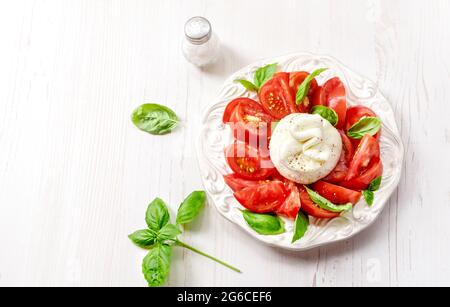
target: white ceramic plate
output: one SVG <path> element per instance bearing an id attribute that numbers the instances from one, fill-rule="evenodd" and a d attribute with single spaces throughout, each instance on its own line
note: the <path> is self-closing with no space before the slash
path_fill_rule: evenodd
<path id="1" fill-rule="evenodd" d="M 234 74 L 226 81 L 214 103 L 208 109 L 204 117 L 198 145 L 198 156 L 202 179 L 210 201 L 224 217 L 241 227 L 253 237 L 270 245 L 287 249 L 301 251 L 350 238 L 364 229 L 375 221 L 398 184 L 401 174 L 404 151 L 391 105 L 379 91 L 376 84 L 361 76 L 330 56 L 324 56 L 307 53 L 300 53 L 263 60 L 252 64 L 240 70 Z M 321 74 L 317 79 L 320 84 L 334 76 L 339 76 L 347 88 L 347 104 L 352 105 L 363 105 L 372 108 L 382 120 L 381 154 L 384 167 L 382 184 L 380 190 L 376 192 L 374 206 L 368 207 L 363 198 L 355 207 L 352 212 L 347 212 L 343 216 L 330 220 L 321 220 L 310 217 L 310 226 L 304 237 L 295 243 L 291 244 L 293 233 L 293 222 L 286 219 L 286 233 L 275 236 L 263 236 L 250 229 L 244 220 L 240 211 L 242 207 L 233 196 L 231 189 L 224 182 L 223 175 L 231 173 L 224 156 L 224 150 L 232 141 L 232 136 L 228 127 L 222 123 L 222 118 L 225 107 L 232 100 L 239 97 L 247 97 L 256 99 L 256 94 L 245 90 L 241 85 L 232 81 L 238 78 L 253 80 L 253 75 L 257 68 L 275 62 L 279 64 L 279 71 L 312 71 L 318 68 L 326 67 L 330 69 Z"/>

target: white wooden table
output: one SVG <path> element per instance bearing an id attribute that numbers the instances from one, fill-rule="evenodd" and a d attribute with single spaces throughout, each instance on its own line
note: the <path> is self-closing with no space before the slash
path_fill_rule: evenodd
<path id="1" fill-rule="evenodd" d="M 146 286 L 140 267 L 144 253 L 130 243 L 126 235 L 145 225 L 144 214 L 149 201 L 158 195 L 169 202 L 173 213 L 184 196 L 201 186 L 194 147 L 202 111 L 211 102 L 224 79 L 232 72 L 257 59 L 299 51 L 333 55 L 357 71 L 376 81 L 393 105 L 407 152 L 400 186 L 377 222 L 352 240 L 300 254 L 284 252 L 256 242 L 209 207 L 184 236 L 184 240 L 241 268 L 245 272 L 239 275 L 190 252 L 179 250 L 175 253 L 169 286 L 287 286 L 450 285 L 450 179 L 450 57 L 450 2 L 446 0 L 421 1 L 329 0 L 312 1 L 282 0 L 38 0 L 33 1 L 1 1 L 0 10 L 0 285 Z M 202 71 L 187 64 L 181 53 L 182 28 L 186 18 L 201 14 L 210 19 L 223 44 L 223 55 L 218 65 Z M 172 107 L 183 120 L 183 126 L 171 135 L 157 138 L 139 131 L 130 122 L 130 112 L 143 102 L 158 102 Z"/>

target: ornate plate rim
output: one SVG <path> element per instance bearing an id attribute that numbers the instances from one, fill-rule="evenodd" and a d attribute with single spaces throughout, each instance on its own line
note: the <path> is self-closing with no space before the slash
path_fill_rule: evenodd
<path id="1" fill-rule="evenodd" d="M 388 200 L 397 187 L 401 177 L 404 155 L 404 148 L 395 119 L 394 112 L 390 103 L 382 94 L 374 82 L 351 69 L 340 61 L 329 55 L 322 55 L 304 52 L 298 52 L 272 58 L 262 59 L 244 67 L 227 78 L 215 100 L 207 108 L 203 116 L 202 127 L 199 133 L 197 144 L 197 157 L 203 184 L 209 200 L 220 213 L 224 217 L 241 228 L 254 238 L 268 245 L 293 251 L 305 251 L 322 246 L 342 241 L 353 237 L 369 227 L 376 221 Z M 248 227 L 243 219 L 236 218 L 236 212 L 231 209 L 227 211 L 223 210 L 225 206 L 225 199 L 229 197 L 230 191 L 223 181 L 221 174 L 211 159 L 203 150 L 206 142 L 205 133 L 208 129 L 208 123 L 213 113 L 225 108 L 224 100 L 232 99 L 243 95 L 248 96 L 248 92 L 243 90 L 230 97 L 224 97 L 223 92 L 229 87 L 235 85 L 234 80 L 238 77 L 249 75 L 258 67 L 274 62 L 283 63 L 282 68 L 296 62 L 306 61 L 315 67 L 319 63 L 333 64 L 329 71 L 341 77 L 346 86 L 350 90 L 347 96 L 352 103 L 363 99 L 379 102 L 375 107 L 381 106 L 385 108 L 382 112 L 375 110 L 383 121 L 383 128 L 387 133 L 383 133 L 381 140 L 383 165 L 387 161 L 393 163 L 393 172 L 387 185 L 382 185 L 383 196 L 368 210 L 372 211 L 369 221 L 365 221 L 368 206 L 363 209 L 361 201 L 355 207 L 351 214 L 328 221 L 312 219 L 312 224 L 319 237 L 328 230 L 330 233 L 336 226 L 336 232 L 332 238 L 319 241 L 313 241 L 303 245 L 303 239 L 293 244 L 286 244 L 286 235 L 292 233 L 292 222 L 287 221 L 287 231 L 283 236 L 283 240 L 279 240 L 279 236 L 262 236 L 256 233 Z M 395 142 L 396 148 L 396 156 L 391 157 L 383 151 L 383 145 L 392 146 L 390 142 Z M 351 227 L 351 231 L 338 236 L 335 235 L 344 228 L 338 223 L 348 223 Z M 356 95 L 354 90 L 370 90 L 371 97 L 361 97 Z M 361 82 L 362 88 L 353 88 L 354 84 L 350 84 L 353 78 Z M 355 212 L 358 208 L 363 222 L 356 223 L 357 219 Z M 218 191 L 214 184 L 217 180 L 221 181 L 219 185 L 222 189 Z M 217 200 L 214 194 L 221 196 L 223 200 Z M 236 200 L 232 207 L 240 207 Z M 365 105 L 370 105 L 368 101 Z"/>

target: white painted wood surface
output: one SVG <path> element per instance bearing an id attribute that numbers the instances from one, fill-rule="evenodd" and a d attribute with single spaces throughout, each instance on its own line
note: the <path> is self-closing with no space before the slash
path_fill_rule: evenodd
<path id="1" fill-rule="evenodd" d="M 447 177 L 450 170 L 450 106 L 450 2 L 446 0 L 421 1 L 331 0 L 306 1 L 287 0 L 36 0 L 32 1 L 0 1 L 0 285 L 146 286 L 139 268 L 144 253 L 130 244 L 127 234 L 144 226 L 144 212 L 149 201 L 158 195 L 170 203 L 173 213 L 184 196 L 201 186 L 194 148 L 201 112 L 210 103 L 221 84 L 230 73 L 257 59 L 298 51 L 308 51 L 333 55 L 357 71 L 376 81 L 393 105 L 406 149 L 404 172 L 400 185 L 380 219 L 369 229 L 352 240 L 300 254 L 289 253 L 267 247 L 253 240 L 209 207 L 198 222 L 189 228 L 184 240 L 240 267 L 245 272 L 239 275 L 187 251 L 178 250 L 175 254 L 169 286 L 349 286 L 450 285 L 450 182 Z M 209 18 L 224 44 L 221 61 L 210 69 L 199 70 L 185 63 L 180 46 L 184 21 L 192 15 L 203 15 Z M 139 104 L 152 101 L 170 105 L 183 119 L 183 126 L 170 136 L 153 137 L 137 130 L 130 122 L 130 112 Z"/>

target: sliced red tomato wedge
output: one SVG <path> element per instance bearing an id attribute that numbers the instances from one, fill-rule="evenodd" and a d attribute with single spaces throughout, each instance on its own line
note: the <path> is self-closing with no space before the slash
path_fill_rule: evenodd
<path id="1" fill-rule="evenodd" d="M 285 186 L 288 193 L 287 197 L 283 203 L 276 211 L 277 214 L 285 216 L 292 219 L 295 219 L 301 207 L 300 194 L 299 190 L 295 183 L 287 180 L 285 182 Z"/>
<path id="2" fill-rule="evenodd" d="M 273 181 L 269 182 L 261 183 L 259 185 L 255 186 L 248 187 L 234 193 L 235 198 L 239 201 L 239 203 L 247 209 L 253 212 L 258 213 L 267 213 L 274 212 L 282 205 L 286 198 L 286 192 L 285 187 L 283 183 L 279 181 Z"/>
<path id="3" fill-rule="evenodd" d="M 293 94 L 295 98 L 299 87 L 303 82 L 309 75 L 309 73 L 304 71 L 296 71 L 298 72 L 294 72 L 290 73 L 289 81 L 289 85 L 293 93 Z M 316 90 L 319 88 L 317 81 L 313 79 L 310 84 L 310 88 L 306 100 L 298 106 L 298 112 L 303 113 L 309 113 L 311 106 L 311 100 L 312 100 Z"/>
<path id="4" fill-rule="evenodd" d="M 363 106 L 353 106 L 349 108 L 348 107 L 346 118 L 347 118 L 345 130 L 347 131 L 356 123 L 361 119 L 365 117 L 378 117 L 374 111 L 367 107 Z M 360 140 L 352 139 L 351 140 L 354 145 L 354 147 L 357 147 L 360 142 Z M 381 129 L 374 137 L 378 140 L 380 139 L 381 133 Z"/>
<path id="5" fill-rule="evenodd" d="M 374 111 L 367 107 L 358 105 L 359 106 L 353 106 L 348 108 L 347 113 L 346 131 L 347 130 L 349 130 L 351 126 L 352 126 L 362 118 L 365 117 L 377 117 L 376 113 Z"/>
<path id="6" fill-rule="evenodd" d="M 230 117 L 230 119 L 233 123 L 234 133 L 236 139 L 246 142 L 256 147 L 264 141 L 267 143 L 267 139 L 270 137 L 273 118 L 265 112 L 259 103 L 251 99 L 243 98 L 239 102 L 235 107 L 233 113 Z"/>
<path id="7" fill-rule="evenodd" d="M 345 87 L 341 80 L 337 76 L 327 81 L 316 93 L 313 100 L 313 105 L 321 105 L 326 106 L 333 109 L 337 113 L 339 120 L 336 126 L 337 129 L 341 129 L 345 127 L 347 109 L 346 96 L 346 92 Z"/>
<path id="8" fill-rule="evenodd" d="M 379 142 L 373 137 L 369 135 L 365 135 L 362 139 L 355 153 L 351 163 L 349 167 L 348 173 L 345 179 L 347 181 L 355 178 L 361 175 L 368 167 L 372 160 L 380 158 L 380 149 Z"/>
<path id="9" fill-rule="evenodd" d="M 338 163 L 334 170 L 326 177 L 324 179 L 325 181 L 333 183 L 338 183 L 344 180 L 348 172 L 348 169 L 353 158 L 354 153 L 354 149 L 352 143 L 349 138 L 343 131 L 339 130 L 341 137 L 343 146 L 341 155 Z"/>
<path id="10" fill-rule="evenodd" d="M 352 203 L 354 206 L 358 202 L 361 197 L 361 192 L 349 189 L 323 181 L 318 181 L 312 185 L 313 190 L 331 202 L 335 204 L 341 204 Z"/>
<path id="11" fill-rule="evenodd" d="M 297 107 L 295 101 L 288 83 L 286 82 L 285 77 L 274 77 L 263 85 L 259 93 L 259 99 L 263 108 L 268 114 L 277 119 L 281 119 L 289 114 L 297 112 Z"/>
<path id="12" fill-rule="evenodd" d="M 232 171 L 240 177 L 245 179 L 256 180 L 263 180 L 269 177 L 274 171 L 274 167 L 268 155 L 264 154 L 258 149 L 240 141 L 236 141 L 226 149 L 225 153 L 227 161 Z"/>
<path id="13" fill-rule="evenodd" d="M 227 124 L 231 122 L 235 122 L 234 117 L 235 111 L 237 107 L 240 103 L 244 101 L 244 102 L 247 101 L 247 98 L 238 98 L 233 100 L 226 106 L 223 117 L 223 123 Z"/>
<path id="14" fill-rule="evenodd" d="M 379 143 L 376 138 L 366 134 L 362 139 L 355 153 L 346 177 L 344 181 L 339 184 L 354 190 L 365 190 L 371 182 L 373 180 L 382 174 L 383 166 L 380 157 L 380 150 Z"/>
<path id="15" fill-rule="evenodd" d="M 269 179 L 272 180 L 276 180 L 284 182 L 288 180 L 280 174 L 277 169 L 274 169 L 274 171 L 271 175 Z"/>
<path id="16" fill-rule="evenodd" d="M 317 218 L 327 219 L 331 219 L 339 216 L 340 214 L 329 211 L 321 208 L 311 200 L 308 193 L 304 187 L 302 186 L 298 186 L 298 188 L 300 192 L 301 206 L 301 210 L 309 215 L 310 215 Z"/>
<path id="17" fill-rule="evenodd" d="M 224 175 L 224 180 L 227 185 L 235 192 L 243 189 L 249 187 L 254 187 L 260 184 L 262 182 L 260 181 L 256 181 L 252 180 L 244 179 L 235 174 Z"/>
<path id="18" fill-rule="evenodd" d="M 382 175 L 383 171 L 383 167 L 381 159 L 378 158 L 373 160 L 365 171 L 361 175 L 350 180 L 342 182 L 339 184 L 350 189 L 357 190 L 365 190 L 373 180 Z"/>
<path id="19" fill-rule="evenodd" d="M 299 87 L 303 82 L 310 74 L 308 72 L 304 71 L 297 71 L 295 72 L 291 72 L 289 76 L 289 85 L 295 94 L 297 93 Z M 310 88 L 308 94 L 308 95 L 312 95 L 318 87 L 318 82 L 314 79 L 313 79 L 310 84 Z"/>
<path id="20" fill-rule="evenodd" d="M 286 84 L 289 84 L 290 74 L 291 73 L 285 72 L 278 72 L 274 74 L 273 78 L 279 78 L 283 79 Z"/>

